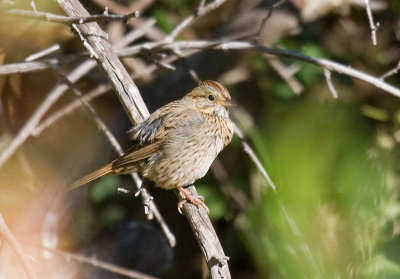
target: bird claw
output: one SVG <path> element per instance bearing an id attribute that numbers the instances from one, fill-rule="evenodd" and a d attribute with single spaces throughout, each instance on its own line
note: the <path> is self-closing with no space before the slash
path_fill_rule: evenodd
<path id="1" fill-rule="evenodd" d="M 210 212 L 207 206 L 205 205 L 203 196 L 196 196 L 192 195 L 179 186 L 178 189 L 185 197 L 185 199 L 181 200 L 178 204 L 178 212 L 183 215 L 182 209 L 183 205 L 189 201 L 191 203 L 199 207 L 203 207 L 207 213 L 208 214 L 210 214 Z"/>

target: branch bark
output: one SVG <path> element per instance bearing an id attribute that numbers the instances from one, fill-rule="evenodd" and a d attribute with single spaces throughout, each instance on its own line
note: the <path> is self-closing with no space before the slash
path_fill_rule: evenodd
<path id="1" fill-rule="evenodd" d="M 91 56 L 95 59 L 102 70 L 106 73 L 106 77 L 108 78 L 116 92 L 129 117 L 133 123 L 138 123 L 140 122 L 149 115 L 149 113 L 141 97 L 138 89 L 123 66 L 121 62 L 117 56 L 108 40 L 108 35 L 101 29 L 97 23 L 93 22 L 85 24 L 72 24 L 72 26 L 78 33 L 84 45 L 88 50 Z M 75 0 L 58 0 L 57 2 L 67 15 L 73 17 L 86 17 L 90 15 L 79 2 Z"/>
<path id="2" fill-rule="evenodd" d="M 85 46 L 96 60 L 98 64 L 105 72 L 128 115 L 134 123 L 140 123 L 149 113 L 140 95 L 139 91 L 120 61 L 107 39 L 107 35 L 102 31 L 97 23 L 90 23 L 86 24 L 73 24 Z M 222 247 L 210 221 L 209 217 L 205 211 L 187 203 L 183 208 L 183 210 L 190 224 L 209 267 L 211 278 L 231 278 L 227 262 L 227 258 L 224 254 Z M 89 15 L 83 6 L 76 0 L 58 0 L 58 3 L 68 16 L 80 17 Z M 196 194 L 195 186 L 190 186 L 188 190 L 193 194 Z"/>

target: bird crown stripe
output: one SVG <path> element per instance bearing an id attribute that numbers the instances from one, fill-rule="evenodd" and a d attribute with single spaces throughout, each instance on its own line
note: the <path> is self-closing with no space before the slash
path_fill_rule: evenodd
<path id="1" fill-rule="evenodd" d="M 230 96 L 227 90 L 224 86 L 217 82 L 211 80 L 207 80 L 202 82 L 201 81 L 200 85 L 203 86 L 216 90 L 220 93 L 226 98 L 230 99 Z"/>

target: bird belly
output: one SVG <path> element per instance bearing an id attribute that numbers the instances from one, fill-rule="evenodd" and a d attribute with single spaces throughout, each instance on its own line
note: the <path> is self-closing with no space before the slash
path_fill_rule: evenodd
<path id="1" fill-rule="evenodd" d="M 165 148 L 157 156 L 153 158 L 144 172 L 143 176 L 153 181 L 158 187 L 166 189 L 173 189 L 182 186 L 186 186 L 192 184 L 198 179 L 204 176 L 207 172 L 215 158 L 224 147 L 224 143 L 222 138 L 212 135 L 199 135 L 199 137 L 195 139 L 183 141 L 176 140 L 172 140 L 166 143 Z"/>

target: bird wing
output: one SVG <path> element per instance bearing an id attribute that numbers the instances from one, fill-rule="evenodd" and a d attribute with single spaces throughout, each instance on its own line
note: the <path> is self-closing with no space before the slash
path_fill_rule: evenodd
<path id="1" fill-rule="evenodd" d="M 128 151 L 123 155 L 117 159 L 112 162 L 112 168 L 114 173 L 120 173 L 131 172 L 135 171 L 135 163 L 138 163 L 143 160 L 149 157 L 161 149 L 163 143 L 164 142 L 160 140 L 143 147 L 137 150 Z"/>
<path id="2" fill-rule="evenodd" d="M 174 127 L 176 122 L 180 117 L 176 114 L 181 114 L 182 110 L 182 106 L 179 101 L 174 101 L 160 108 L 154 112 L 145 120 L 141 123 L 135 126 L 129 131 L 131 138 L 139 147 L 156 141 L 164 139 L 167 133 Z"/>

